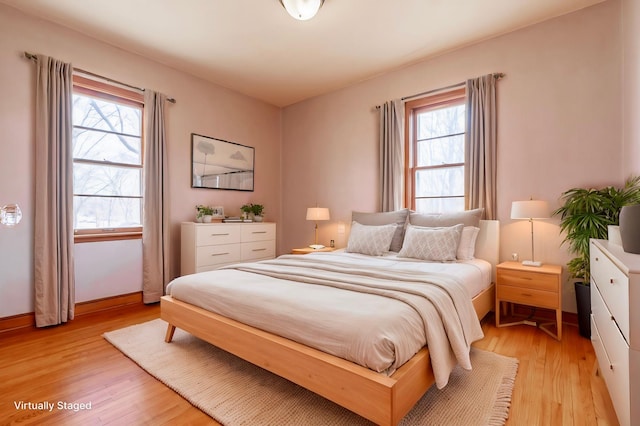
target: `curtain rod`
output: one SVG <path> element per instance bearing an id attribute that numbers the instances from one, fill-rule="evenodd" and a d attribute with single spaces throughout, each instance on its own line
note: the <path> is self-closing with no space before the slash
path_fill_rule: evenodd
<path id="1" fill-rule="evenodd" d="M 117 84 L 133 89 L 144 92 L 145 88 L 138 87 L 125 83 L 106 77 L 102 76 L 98 74 L 74 67 L 74 71 L 80 73 L 98 78 L 108 82 Z M 24 56 L 30 60 L 37 61 L 37 55 L 24 51 Z M 168 101 L 175 104 L 177 101 L 173 98 L 167 98 L 167 102 Z"/>
<path id="2" fill-rule="evenodd" d="M 466 81 L 444 87 L 427 91 L 412 95 L 403 97 L 402 96 L 401 101 L 404 101 L 410 99 L 415 98 L 434 93 L 447 90 L 452 89 L 466 85 Z M 506 76 L 504 73 L 493 73 L 493 77 L 498 80 Z M 376 104 L 376 109 L 378 109 L 382 106 Z"/>

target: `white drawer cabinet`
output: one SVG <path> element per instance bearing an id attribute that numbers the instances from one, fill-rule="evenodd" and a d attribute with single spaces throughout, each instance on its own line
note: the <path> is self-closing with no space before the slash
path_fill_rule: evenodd
<path id="1" fill-rule="evenodd" d="M 183 222 L 181 228 L 181 275 L 188 274 L 216 269 L 222 266 L 240 262 L 263 260 L 275 257 L 276 235 L 276 223 L 203 223 Z"/>
<path id="2" fill-rule="evenodd" d="M 598 361 L 600 372 L 605 381 L 621 425 L 640 425 L 640 339 L 640 275 L 640 255 L 625 253 L 622 247 L 605 240 L 592 240 L 590 244 L 591 286 L 591 303 L 592 307 L 591 318 L 591 338 Z"/>

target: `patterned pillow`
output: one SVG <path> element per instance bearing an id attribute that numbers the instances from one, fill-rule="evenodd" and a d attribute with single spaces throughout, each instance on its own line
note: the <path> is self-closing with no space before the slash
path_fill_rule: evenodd
<path id="1" fill-rule="evenodd" d="M 389 251 L 390 246 L 397 226 L 396 224 L 390 224 L 379 226 L 373 226 L 363 225 L 354 221 L 352 224 L 348 242 L 346 249 L 347 252 L 358 253 L 375 256 L 379 256 Z"/>
<path id="2" fill-rule="evenodd" d="M 399 252 L 401 248 L 404 235 L 405 225 L 409 215 L 409 209 L 402 209 L 397 211 L 369 213 L 365 212 L 352 212 L 352 220 L 363 225 L 374 226 L 385 225 L 394 223 L 398 225 L 391 243 L 389 251 Z"/>
<path id="3" fill-rule="evenodd" d="M 402 249 L 398 254 L 399 257 L 406 257 L 434 261 L 455 261 L 462 230 L 465 225 L 459 224 L 451 227 L 435 228 L 416 227 L 408 224 Z"/>

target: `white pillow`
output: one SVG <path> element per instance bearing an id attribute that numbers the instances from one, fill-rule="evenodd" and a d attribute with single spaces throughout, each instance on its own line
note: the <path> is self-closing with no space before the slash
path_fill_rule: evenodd
<path id="1" fill-rule="evenodd" d="M 469 226 L 465 226 L 462 230 L 460 241 L 458 247 L 456 256 L 458 260 L 470 260 L 474 259 L 475 251 L 475 245 L 478 234 L 480 229 L 477 227 Z"/>
<path id="2" fill-rule="evenodd" d="M 407 227 L 402 249 L 398 254 L 399 257 L 406 257 L 432 261 L 455 261 L 458 247 L 462 231 L 464 225 L 460 224 L 450 227 L 431 228 L 414 226 L 409 224 Z"/>
<path id="3" fill-rule="evenodd" d="M 348 243 L 346 249 L 347 252 L 359 253 L 374 256 L 379 256 L 389 251 L 390 247 L 397 225 L 391 224 L 376 226 L 363 225 L 354 221 L 351 227 Z"/>

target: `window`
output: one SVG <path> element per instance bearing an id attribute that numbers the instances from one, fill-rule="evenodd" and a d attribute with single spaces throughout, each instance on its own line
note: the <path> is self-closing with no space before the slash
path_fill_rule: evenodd
<path id="1" fill-rule="evenodd" d="M 407 148 L 406 169 L 407 206 L 419 212 L 432 213 L 455 211 L 463 211 L 465 207 L 465 187 L 464 183 L 465 155 L 465 89 L 456 90 L 405 103 L 407 122 Z"/>
<path id="2" fill-rule="evenodd" d="M 74 203 L 74 228 L 77 235 L 102 235 L 112 239 L 114 235 L 140 234 L 142 229 L 143 159 L 142 129 L 143 99 L 141 94 L 84 78 L 79 76 L 74 76 L 74 86 L 72 115 L 73 119 L 73 181 Z"/>

